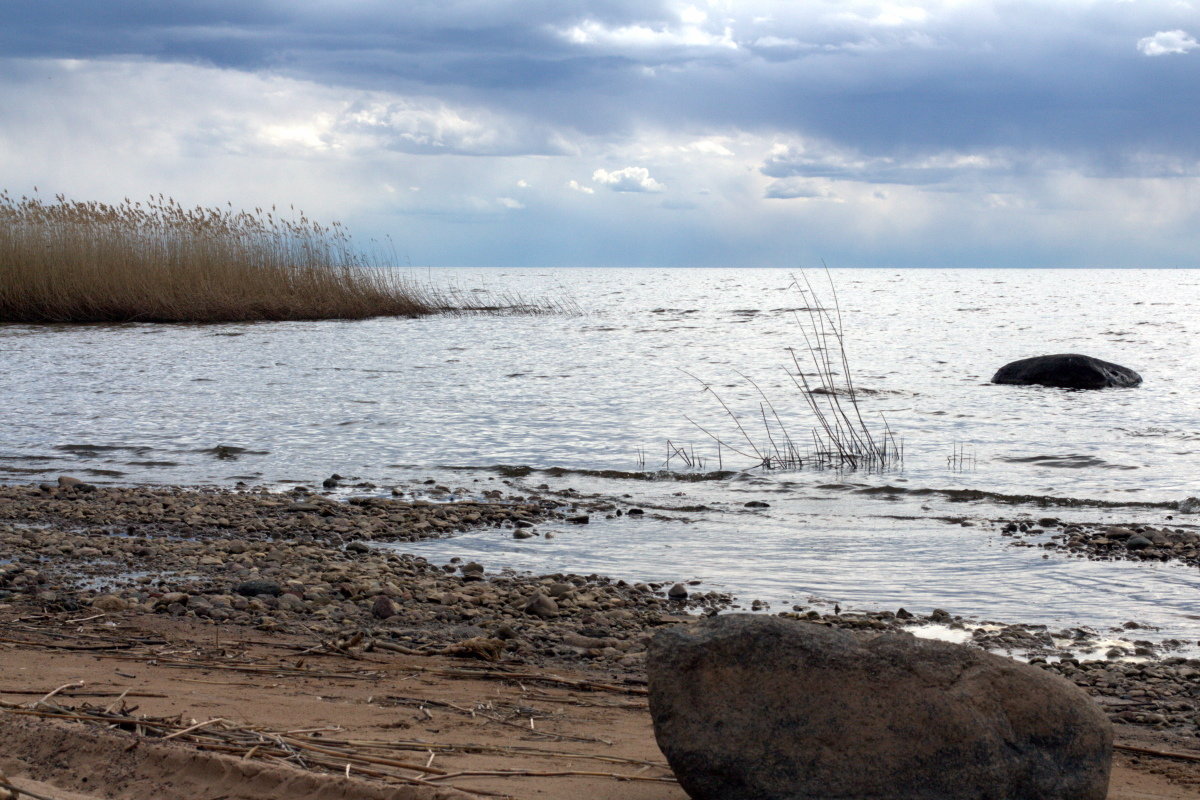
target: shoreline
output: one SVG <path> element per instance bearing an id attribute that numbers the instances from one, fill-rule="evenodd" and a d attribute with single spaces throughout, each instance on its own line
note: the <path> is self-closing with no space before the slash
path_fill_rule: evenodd
<path id="1" fill-rule="evenodd" d="M 420 663 L 457 664 L 522 675 L 518 683 L 566 671 L 584 681 L 637 690 L 643 685 L 645 644 L 656 629 L 729 609 L 732 597 L 675 583 L 634 584 L 600 575 L 498 573 L 476 563 L 437 564 L 377 544 L 416 541 L 486 526 L 506 529 L 516 536 L 545 519 L 569 520 L 591 513 L 616 513 L 617 504 L 596 500 L 492 496 L 485 502 L 433 503 L 375 496 L 341 502 L 313 494 L 172 487 L 94 487 L 66 478 L 58 484 L 0 485 L 0 627 L 7 631 L 5 663 L 38 664 L 49 649 L 64 666 L 95 660 L 98 654 L 165 662 L 162 645 L 146 645 L 148 631 L 168 641 L 267 641 L 293 648 L 291 662 L 334 659 L 347 664 L 402 662 L 420 675 Z M 1159 743 L 1148 748 L 1200 754 L 1200 714 L 1194 688 L 1200 681 L 1200 660 L 1142 652 L 1136 660 L 1065 657 L 1046 626 L 977 623 L 940 610 L 926 616 L 891 611 L 826 613 L 795 609 L 778 615 L 863 632 L 930 630 L 997 651 L 1030 651 L 1032 662 L 1070 679 L 1094 697 L 1126 738 Z M 646 748 L 646 712 L 638 710 L 629 720 Z M 312 724 L 326 717 L 319 702 L 308 711 Z M 8 673 L 0 692 L 18 689 Z M 204 702 L 223 703 L 219 693 Z M 264 686 L 260 702 L 273 695 Z"/>

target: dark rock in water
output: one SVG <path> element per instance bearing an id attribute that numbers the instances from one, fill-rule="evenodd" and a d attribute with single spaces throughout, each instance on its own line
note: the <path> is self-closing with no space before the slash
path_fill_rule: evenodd
<path id="1" fill-rule="evenodd" d="M 1039 385 L 1058 388 L 1084 389 L 1121 388 L 1139 386 L 1142 381 L 1141 376 L 1130 368 L 1080 354 L 1059 354 L 1022 359 L 1005 365 L 996 372 L 991 381 L 998 384 Z"/>
<path id="2" fill-rule="evenodd" d="M 663 630 L 651 641 L 647 659 L 650 705 L 657 741 L 684 790 L 695 800 L 792 800 L 824 798 L 888 798 L 898 800 L 1019 800 L 1102 800 L 1106 797 L 1112 751 L 1112 728 L 1103 712 L 1077 687 L 1043 670 L 965 646 L 889 633 L 868 640 L 837 629 L 774 617 L 734 614 Z"/>
<path id="3" fill-rule="evenodd" d="M 1150 539 L 1140 535 L 1135 535 L 1128 538 L 1125 543 L 1126 548 L 1130 550 L 1142 550 L 1153 546 L 1154 544 Z"/>
<path id="4" fill-rule="evenodd" d="M 237 584 L 234 588 L 234 592 L 239 595 L 250 597 L 265 595 L 278 597 L 282 592 L 282 588 L 277 582 L 266 580 L 250 580 Z"/>

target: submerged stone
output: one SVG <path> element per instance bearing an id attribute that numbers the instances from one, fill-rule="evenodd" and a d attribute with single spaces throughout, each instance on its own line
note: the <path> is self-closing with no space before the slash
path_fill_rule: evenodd
<path id="1" fill-rule="evenodd" d="M 1012 362 L 1001 367 L 991 379 L 992 384 L 1039 385 L 1057 388 L 1080 389 L 1124 388 L 1139 386 L 1142 381 L 1141 375 L 1126 367 L 1081 354 L 1059 354 L 1033 357 Z"/>

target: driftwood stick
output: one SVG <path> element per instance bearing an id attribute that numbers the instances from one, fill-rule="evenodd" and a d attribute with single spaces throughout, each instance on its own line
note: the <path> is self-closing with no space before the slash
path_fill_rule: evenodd
<path id="1" fill-rule="evenodd" d="M 226 722 L 226 720 L 219 718 L 215 718 L 204 722 L 196 723 L 186 728 L 174 732 L 161 738 L 165 741 L 183 735 L 195 730 L 206 727 L 213 724 L 221 722 Z"/>
<path id="2" fill-rule="evenodd" d="M 1156 757 L 1176 759 L 1195 762 L 1200 762 L 1200 754 L 1190 754 L 1158 750 L 1139 746 L 1119 744 L 1113 744 L 1114 748 L 1129 752 Z"/>
<path id="3" fill-rule="evenodd" d="M 304 669 L 286 665 L 223 664 L 219 662 L 168 660 L 161 656 L 126 654 L 115 655 L 107 654 L 97 654 L 95 658 L 115 658 L 123 660 L 154 661 L 159 667 L 216 670 L 225 670 L 255 674 L 262 674 L 344 680 L 362 680 L 373 681 L 379 679 L 379 674 L 372 672 L 336 672 Z"/>
<path id="4" fill-rule="evenodd" d="M 372 749 L 416 751 L 421 752 L 435 751 L 442 753 L 491 753 L 532 757 L 546 757 L 602 761 L 608 763 L 667 768 L 666 762 L 658 762 L 591 753 L 574 753 L 520 745 L 497 745 L 470 743 L 444 743 L 416 741 L 360 740 L 337 740 L 323 739 L 325 744 Z"/>
<path id="5" fill-rule="evenodd" d="M 53 798 L 33 792 L 27 789 L 23 789 L 11 784 L 4 780 L 0 780 L 0 788 L 5 789 L 12 793 L 14 800 L 23 796 L 31 798 L 34 800 L 57 800 Z"/>
<path id="6" fill-rule="evenodd" d="M 677 783 L 676 778 L 658 777 L 650 777 L 633 774 L 626 775 L 618 773 L 586 771 L 549 771 L 545 772 L 524 770 L 496 770 L 490 771 L 481 770 L 451 773 L 426 779 L 428 783 L 466 777 L 601 777 L 622 780 L 665 783 Z"/>
<path id="7" fill-rule="evenodd" d="M 389 642 L 377 641 L 373 641 L 371 645 L 374 649 L 382 650 L 403 655 L 417 656 L 430 655 L 428 653 L 409 648 Z"/>
<path id="8" fill-rule="evenodd" d="M 408 705 L 416 705 L 421 712 L 429 719 L 433 718 L 426 709 L 427 705 L 442 708 L 448 708 L 459 713 L 474 717 L 480 717 L 495 723 L 516 728 L 523 731 L 527 730 L 525 725 L 479 709 L 468 709 L 446 701 L 410 697 L 388 696 L 389 700 Z M 539 736 L 561 740 L 567 740 L 588 743 L 599 743 L 612 746 L 613 742 L 601 738 L 583 737 L 536 730 L 533 725 L 533 718 L 529 717 L 529 729 Z"/>
<path id="9" fill-rule="evenodd" d="M 36 708 L 40 706 L 52 697 L 68 688 L 78 688 L 85 685 L 85 681 L 77 681 L 65 684 L 55 689 L 48 693 L 30 707 L 32 708 Z"/>
<path id="10" fill-rule="evenodd" d="M 32 647 L 58 650 L 81 651 L 94 651 L 128 649 L 134 647 L 134 643 L 116 643 L 101 645 L 70 645 L 39 642 L 4 637 L 0 637 L 0 642 L 10 643 Z"/>
<path id="11" fill-rule="evenodd" d="M 105 713 L 112 713 L 118 704 L 122 703 L 125 698 L 128 694 L 130 690 L 125 690 L 110 704 L 104 709 Z"/>
<path id="12" fill-rule="evenodd" d="M 288 743 L 305 750 L 344 759 L 383 766 L 392 766 L 438 776 L 444 775 L 446 771 L 412 762 L 362 755 L 347 750 L 322 747 L 313 744 L 304 740 L 288 736 L 280 736 Z"/>
<path id="13" fill-rule="evenodd" d="M 135 692 L 128 690 L 122 692 L 110 691 L 99 691 L 77 692 L 65 690 L 65 697 L 76 698 L 86 697 L 91 698 L 119 697 L 152 698 L 166 698 L 170 695 L 157 693 Z M 35 690 L 13 689 L 0 689 L 0 695 L 39 695 L 46 693 L 44 689 Z"/>
<path id="14" fill-rule="evenodd" d="M 648 695 L 648 689 L 638 686 L 625 686 L 582 679 L 570 679 L 547 673 L 512 672 L 503 670 L 463 668 L 437 668 L 414 666 L 406 666 L 405 669 L 419 670 L 446 677 L 471 678 L 549 683 L 579 689 L 638 695 Z"/>

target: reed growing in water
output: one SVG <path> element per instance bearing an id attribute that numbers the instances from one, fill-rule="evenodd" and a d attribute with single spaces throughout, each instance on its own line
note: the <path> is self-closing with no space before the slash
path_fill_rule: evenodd
<path id="1" fill-rule="evenodd" d="M 829 276 L 832 307 L 824 306 L 804 272 L 789 287 L 799 293 L 804 307 L 793 311 L 805 344 L 805 352 L 788 347 L 793 369 L 786 372 L 811 415 L 808 436 L 794 439 L 774 403 L 753 379 L 738 371 L 759 399 L 757 412 L 747 416 L 736 411 L 707 382 L 688 372 L 683 372 L 701 384 L 704 391 L 712 394 L 734 427 L 728 439 L 686 416 L 684 417 L 717 444 L 717 470 L 724 470 L 723 450 L 751 459 L 751 466 L 766 469 L 801 469 L 806 467 L 882 471 L 903 467 L 903 441 L 898 441 L 881 413 L 878 427 L 871 429 L 858 402 L 860 392 L 853 380 L 845 344 L 845 332 L 841 309 L 833 282 Z M 668 442 L 667 468 L 676 456 L 689 468 L 704 468 L 705 460 Z M 753 433 L 761 422 L 762 432 L 757 438 Z"/>
<path id="2" fill-rule="evenodd" d="M 162 194 L 145 202 L 104 203 L 72 201 L 59 194 L 52 202 L 0 192 L 0 322 L 43 323 L 80 322 L 235 322 L 277 320 L 356 319 L 380 316 L 418 316 L 431 314 L 511 311 L 534 313 L 553 309 L 511 301 L 487 305 L 402 278 L 396 270 L 377 268 L 356 250 L 341 224 L 321 225 L 300 214 L 290 220 L 280 217 L 275 209 L 250 212 L 208 207 L 187 208 Z"/>

